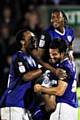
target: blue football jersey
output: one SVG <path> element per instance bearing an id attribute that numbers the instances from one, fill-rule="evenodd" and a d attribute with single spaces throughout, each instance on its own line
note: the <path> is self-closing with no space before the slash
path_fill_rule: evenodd
<path id="1" fill-rule="evenodd" d="M 5 99 L 5 103 L 4 101 L 5 106 L 10 107 L 23 107 L 21 108 L 27 107 L 29 110 L 32 106 L 33 107 L 34 102 L 34 98 L 33 85 L 35 80 L 30 81 L 26 81 L 22 80 L 22 75 L 32 70 L 34 70 L 38 68 L 38 66 L 36 62 L 31 56 L 27 54 L 22 51 L 18 51 L 15 55 L 13 55 L 12 59 L 12 63 L 10 67 L 10 70 L 8 82 L 8 86 L 7 93 Z"/>
<path id="2" fill-rule="evenodd" d="M 48 27 L 44 32 L 43 30 L 43 32 L 40 39 L 39 46 L 41 48 L 45 49 L 49 49 L 49 46 L 52 40 L 54 40 L 56 38 L 60 38 L 61 40 L 61 38 L 65 40 L 68 46 L 71 45 L 74 39 L 74 33 L 73 29 L 67 26 L 64 27 L 64 32 L 62 33 L 58 31 L 58 30 L 53 28 L 53 26 Z"/>
<path id="3" fill-rule="evenodd" d="M 55 30 L 51 25 L 47 30 L 50 36 L 51 36 L 51 40 L 52 40 L 56 38 L 61 38 L 65 40 L 68 46 L 71 44 L 74 39 L 74 34 L 73 29 L 68 26 L 64 27 L 64 32 L 63 33 L 59 32 L 56 28 Z"/>
<path id="4" fill-rule="evenodd" d="M 76 108 L 78 107 L 78 101 L 76 93 L 77 80 L 76 79 L 76 70 L 74 62 L 72 62 L 71 62 L 68 58 L 64 59 L 64 61 L 59 64 L 58 64 L 55 66 L 63 69 L 66 70 L 67 76 L 66 80 L 65 80 L 68 84 L 67 88 L 63 95 L 61 96 L 57 96 L 57 102 L 67 103 L 68 104 Z"/>

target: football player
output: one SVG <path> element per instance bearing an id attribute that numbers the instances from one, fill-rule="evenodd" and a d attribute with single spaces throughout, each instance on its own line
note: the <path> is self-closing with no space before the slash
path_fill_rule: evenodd
<path id="1" fill-rule="evenodd" d="M 35 82 L 36 79 L 44 72 L 44 68 L 38 68 L 38 65 L 34 58 L 32 57 L 30 53 L 30 49 L 29 49 L 33 36 L 33 35 L 30 31 L 26 30 L 22 30 L 20 31 L 19 31 L 16 37 L 16 40 L 18 45 L 20 49 L 12 56 L 12 62 L 10 66 L 10 70 L 9 74 L 8 83 L 7 89 L 3 95 L 0 101 L 1 115 L 1 120 L 5 119 L 8 120 L 25 120 L 29 120 L 28 112 L 30 111 L 32 115 L 32 119 L 35 120 L 44 120 L 43 113 L 38 105 L 36 104 L 35 99 L 35 95 L 33 90 L 33 86 Z M 31 120 L 31 118 L 29 119 Z"/>
<path id="2" fill-rule="evenodd" d="M 64 80 L 64 78 L 54 78 L 54 75 L 53 78 L 54 79 L 58 82 L 57 86 L 49 87 L 43 86 L 39 84 L 36 84 L 34 87 L 35 92 L 41 92 L 45 94 L 54 95 L 56 95 L 57 106 L 55 112 L 52 113 L 50 117 L 50 120 L 78 120 L 78 101 L 76 93 L 76 87 L 77 83 L 76 76 L 76 71 L 74 62 L 69 59 L 67 55 L 67 45 L 65 41 L 66 40 L 55 38 L 57 39 L 54 39 L 50 45 L 49 54 L 50 52 L 50 57 L 53 63 L 53 66 L 56 68 L 61 68 L 65 70 L 67 74 L 67 76 Z"/>
<path id="3" fill-rule="evenodd" d="M 62 38 L 66 41 L 67 45 L 67 50 L 69 51 L 68 53 L 71 60 L 73 59 L 73 54 L 72 54 L 73 52 L 72 47 L 72 43 L 74 39 L 74 33 L 72 28 L 68 25 L 67 24 L 68 21 L 67 20 L 66 15 L 62 12 L 64 11 L 61 11 L 57 9 L 53 11 L 51 15 L 51 25 L 42 33 L 39 44 L 38 51 L 38 58 L 42 65 L 43 65 L 58 76 L 62 76 L 63 78 L 62 74 L 62 72 L 64 76 L 64 70 L 63 73 L 60 69 L 56 69 L 56 70 L 51 67 L 50 64 L 46 64 L 49 63 L 49 46 L 52 41 L 56 38 Z"/>

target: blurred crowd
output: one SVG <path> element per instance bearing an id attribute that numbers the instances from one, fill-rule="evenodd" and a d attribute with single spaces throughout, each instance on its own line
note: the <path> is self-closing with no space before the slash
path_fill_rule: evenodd
<path id="1" fill-rule="evenodd" d="M 6 87 L 8 78 L 9 67 L 11 62 L 11 57 L 13 53 L 17 50 L 16 39 L 15 40 L 16 34 L 19 29 L 26 28 L 32 31 L 36 35 L 38 40 L 39 40 L 40 35 L 43 28 L 40 22 L 40 16 L 38 10 L 37 12 L 37 7 L 33 7 L 32 5 L 36 5 L 34 6 L 41 5 L 61 5 L 72 4 L 72 5 L 76 4 L 76 5 L 80 3 L 80 1 L 78 0 L 74 0 L 70 1 L 66 0 L 0 0 L 0 87 L 1 87 L 0 91 L 0 95 L 1 95 Z"/>
<path id="2" fill-rule="evenodd" d="M 8 3 L 13 5 L 13 3 L 17 5 L 14 6 L 18 5 L 16 6 L 21 7 L 23 6 L 24 9 L 27 5 L 44 5 L 55 4 L 56 5 L 57 4 L 62 5 L 66 5 L 66 4 L 70 5 L 71 4 L 75 5 L 76 3 L 76 5 L 80 4 L 80 1 L 78 0 L 70 0 L 72 1 L 66 0 L 0 0 L 0 2 L 1 4 Z"/>

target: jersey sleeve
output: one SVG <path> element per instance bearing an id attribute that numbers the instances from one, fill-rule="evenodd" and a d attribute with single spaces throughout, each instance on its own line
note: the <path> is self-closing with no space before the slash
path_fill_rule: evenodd
<path id="1" fill-rule="evenodd" d="M 72 43 L 74 40 L 75 34 L 74 36 L 74 31 L 71 27 L 69 31 L 70 31 L 71 39 L 69 35 L 68 37 L 69 37 L 68 41 L 69 40 L 70 45 L 72 45 Z"/>
<path id="2" fill-rule="evenodd" d="M 47 31 L 43 31 L 45 32 L 42 32 L 39 42 L 39 46 L 37 47 L 44 49 L 49 48 L 49 43 L 50 45 L 51 38 L 48 32 Z"/>
<path id="3" fill-rule="evenodd" d="M 16 74 L 20 76 L 24 74 L 29 71 L 27 60 L 26 62 L 23 57 L 24 56 L 18 55 L 15 59 L 13 63 L 15 72 L 16 72 Z"/>
<path id="4" fill-rule="evenodd" d="M 73 79 L 74 75 L 74 73 L 75 73 L 73 69 L 76 69 L 71 66 L 69 65 L 71 64 L 67 64 L 65 65 L 63 66 L 65 67 L 61 68 L 65 70 L 67 75 L 66 79 L 62 80 L 68 83 L 69 81 L 69 80 Z"/>

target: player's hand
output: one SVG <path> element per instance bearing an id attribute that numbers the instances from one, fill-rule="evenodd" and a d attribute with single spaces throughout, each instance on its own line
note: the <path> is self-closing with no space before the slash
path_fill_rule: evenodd
<path id="1" fill-rule="evenodd" d="M 72 50 L 68 52 L 69 59 L 72 61 L 74 61 L 73 52 Z"/>
<path id="2" fill-rule="evenodd" d="M 66 79 L 67 75 L 65 70 L 58 68 L 56 70 L 56 76 L 60 77 L 58 78 L 61 79 Z"/>
<path id="3" fill-rule="evenodd" d="M 42 88 L 43 87 L 39 84 L 35 84 L 37 85 L 34 85 L 34 92 L 41 92 Z"/>

